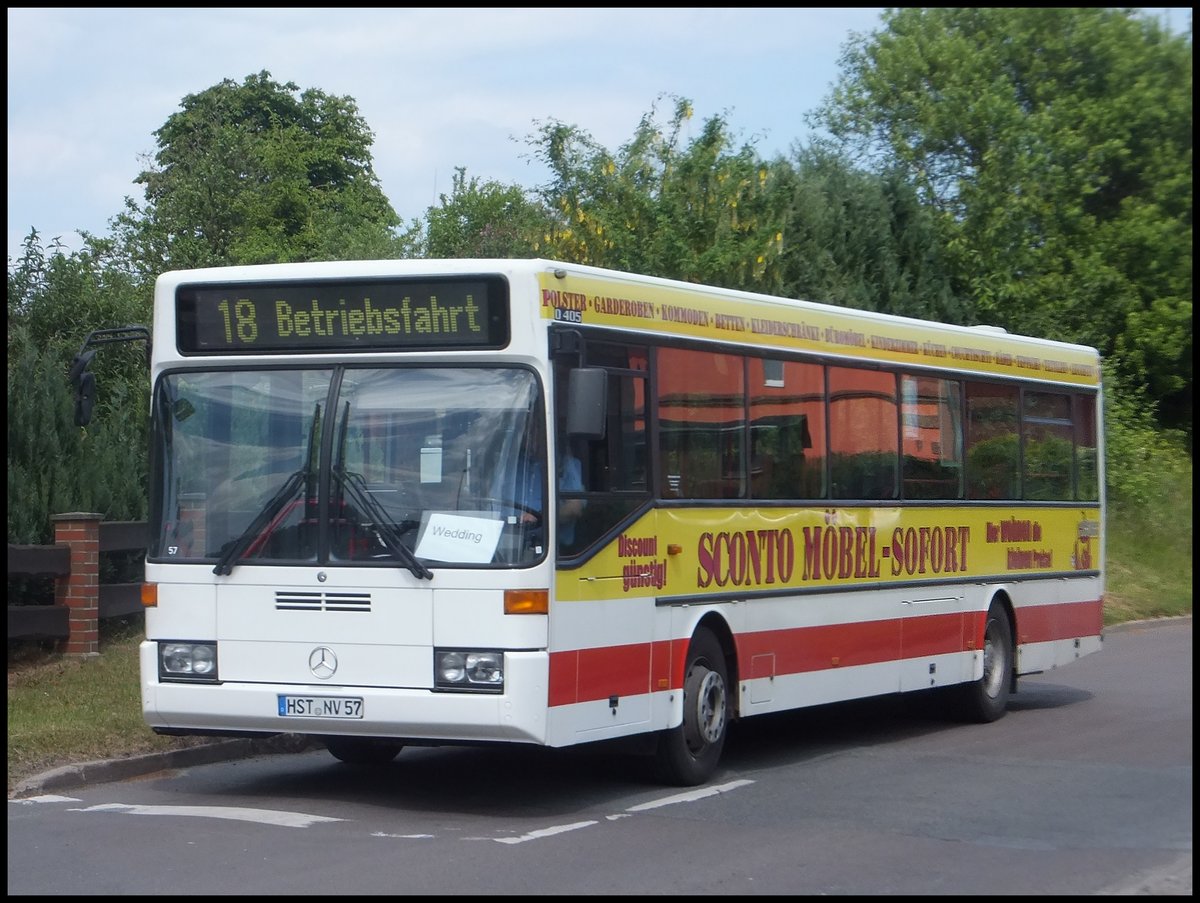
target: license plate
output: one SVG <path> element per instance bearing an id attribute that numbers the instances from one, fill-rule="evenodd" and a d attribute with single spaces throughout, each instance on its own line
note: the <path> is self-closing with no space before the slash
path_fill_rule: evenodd
<path id="1" fill-rule="evenodd" d="M 278 714 L 282 717 L 307 717 L 341 719 L 361 719 L 363 715 L 363 698 L 339 697 L 315 697 L 288 695 L 279 695 L 278 700 Z"/>

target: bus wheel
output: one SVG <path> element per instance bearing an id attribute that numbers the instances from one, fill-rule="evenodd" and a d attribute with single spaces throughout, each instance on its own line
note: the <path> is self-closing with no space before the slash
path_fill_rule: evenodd
<path id="1" fill-rule="evenodd" d="M 403 741 L 384 738 L 373 738 L 334 736 L 322 738 L 329 752 L 337 759 L 348 764 L 363 765 L 382 765 L 391 762 L 403 748 Z"/>
<path id="2" fill-rule="evenodd" d="M 983 643 L 983 673 L 980 679 L 958 688 L 957 708 L 959 716 L 966 720 L 982 723 L 994 722 L 1005 714 L 1010 693 L 1014 663 L 1014 647 L 1011 627 L 1005 611 L 1001 605 L 993 604 L 988 611 Z"/>
<path id="3" fill-rule="evenodd" d="M 679 726 L 660 734 L 656 754 L 657 773 L 666 782 L 686 786 L 700 785 L 711 777 L 719 761 L 726 738 L 730 709 L 725 657 L 721 646 L 712 633 L 702 629 L 694 635 L 689 647 L 683 690 L 683 720 Z"/>

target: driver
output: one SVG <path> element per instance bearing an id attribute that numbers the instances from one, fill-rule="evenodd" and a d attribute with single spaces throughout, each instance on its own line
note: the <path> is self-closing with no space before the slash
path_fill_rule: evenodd
<path id="1" fill-rule="evenodd" d="M 518 459 L 516 471 L 515 500 L 518 506 L 516 513 L 519 522 L 524 525 L 536 526 L 541 524 L 544 508 L 543 489 L 544 485 L 542 459 L 537 452 L 539 445 L 536 439 L 542 431 L 536 429 Z M 559 455 L 557 471 L 558 487 L 561 492 L 580 492 L 584 490 L 581 461 L 568 450 Z M 579 499 L 562 500 L 559 509 L 559 545 L 568 545 L 573 542 L 575 522 L 582 512 L 585 503 Z"/>
<path id="2" fill-rule="evenodd" d="M 523 457 L 518 466 L 518 501 L 521 505 L 520 523 L 530 524 L 540 521 L 543 510 L 542 488 L 543 488 L 541 461 L 532 461 Z M 582 467 L 580 460 L 568 451 L 560 457 L 558 471 L 558 487 L 561 492 L 583 492 Z M 575 499 L 563 502 L 560 508 L 560 520 L 571 525 L 582 510 L 582 500 Z"/>
<path id="3" fill-rule="evenodd" d="M 526 525 L 540 523 L 543 501 L 543 470 L 540 450 L 543 444 L 540 440 L 541 431 L 534 422 L 520 444 L 515 458 L 508 467 L 502 464 L 496 469 L 490 485 L 489 498 L 503 511 L 510 512 L 510 521 Z M 505 458 L 502 452 L 497 459 L 501 461 Z"/>

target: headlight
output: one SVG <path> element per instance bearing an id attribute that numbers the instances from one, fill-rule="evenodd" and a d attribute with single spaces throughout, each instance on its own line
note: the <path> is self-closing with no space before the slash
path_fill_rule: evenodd
<path id="1" fill-rule="evenodd" d="M 159 651 L 159 680 L 179 680 L 213 682 L 218 682 L 216 642 L 159 641 L 158 645 Z"/>
<path id="2" fill-rule="evenodd" d="M 503 652 L 492 650 L 456 650 L 434 649 L 435 688 L 446 690 L 466 690 L 502 692 L 504 687 L 504 678 L 503 674 L 504 658 Z"/>
<path id="3" fill-rule="evenodd" d="M 466 682 L 466 673 L 465 666 L 466 654 L 461 652 L 448 652 L 442 654 L 438 662 L 438 684 L 459 684 Z"/>

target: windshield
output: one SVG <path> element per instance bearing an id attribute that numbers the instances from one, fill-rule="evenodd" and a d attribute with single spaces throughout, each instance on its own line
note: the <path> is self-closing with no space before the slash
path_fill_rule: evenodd
<path id="1" fill-rule="evenodd" d="M 321 563 L 402 568 L 425 580 L 441 565 L 525 565 L 544 555 L 545 445 L 538 382 L 533 372 L 512 368 L 391 367 L 189 372 L 164 374 L 157 387 L 154 406 L 155 462 L 151 559 L 211 562 L 219 575 L 245 564 Z"/>

